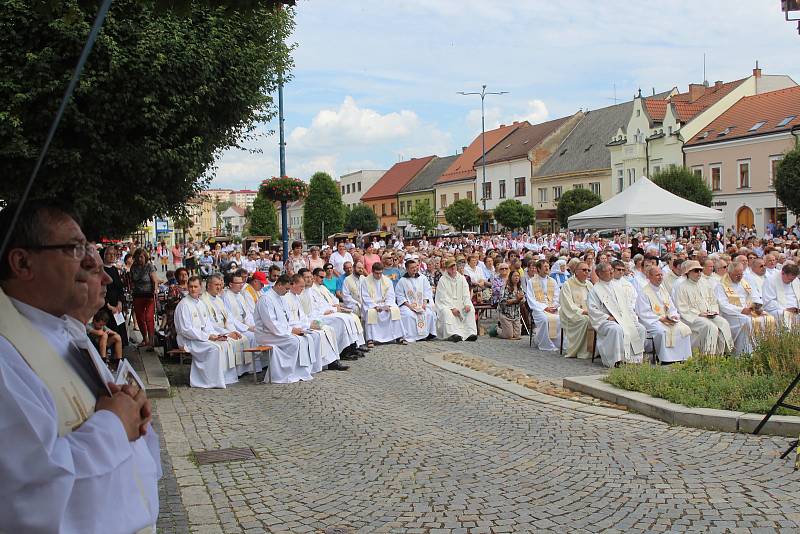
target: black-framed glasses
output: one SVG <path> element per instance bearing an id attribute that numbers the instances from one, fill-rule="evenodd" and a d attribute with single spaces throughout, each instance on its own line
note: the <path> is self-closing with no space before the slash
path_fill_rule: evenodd
<path id="1" fill-rule="evenodd" d="M 91 254 L 96 251 L 95 245 L 88 243 L 67 243 L 65 244 L 61 244 L 43 245 L 24 247 L 29 250 L 37 250 L 41 251 L 52 250 L 60 250 L 78 260 L 82 260 L 87 254 Z"/>

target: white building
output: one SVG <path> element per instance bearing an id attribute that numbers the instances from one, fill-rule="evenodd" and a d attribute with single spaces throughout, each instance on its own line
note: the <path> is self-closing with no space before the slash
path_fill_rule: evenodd
<path id="1" fill-rule="evenodd" d="M 303 240 L 304 200 L 289 202 L 287 206 L 288 234 L 289 241 L 298 240 Z M 278 240 L 282 234 L 282 220 L 280 208 L 280 204 L 276 202 L 276 207 L 278 222 Z"/>
<path id="2" fill-rule="evenodd" d="M 230 194 L 229 200 L 233 202 L 236 205 L 244 209 L 251 208 L 256 197 L 259 191 L 245 189 L 245 190 L 232 191 Z"/>
<path id="3" fill-rule="evenodd" d="M 226 234 L 230 233 L 231 236 L 241 236 L 246 224 L 245 209 L 235 204 L 229 207 L 228 209 L 221 213 L 220 218 L 222 221 L 221 231 Z"/>
<path id="4" fill-rule="evenodd" d="M 347 174 L 341 175 L 339 184 L 341 192 L 343 205 L 351 209 L 360 203 L 362 195 L 368 191 L 387 171 L 385 170 L 360 170 Z"/>

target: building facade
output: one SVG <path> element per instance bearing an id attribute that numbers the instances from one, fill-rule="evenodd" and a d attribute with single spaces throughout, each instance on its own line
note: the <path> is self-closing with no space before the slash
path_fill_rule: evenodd
<path id="1" fill-rule="evenodd" d="M 431 155 L 423 158 L 413 158 L 409 160 L 397 163 L 384 173 L 376 183 L 361 197 L 361 201 L 369 206 L 379 219 L 379 226 L 381 230 L 393 231 L 398 221 L 398 193 L 406 185 L 432 161 L 436 156 Z"/>
<path id="2" fill-rule="evenodd" d="M 435 193 L 435 183 L 444 171 L 457 159 L 458 155 L 443 157 L 436 157 L 405 186 L 398 192 L 398 227 L 403 228 L 404 232 L 416 233 L 416 229 L 410 224 L 409 217 L 418 204 L 425 201 L 436 214 L 437 204 Z"/>
<path id="3" fill-rule="evenodd" d="M 219 215 L 222 224 L 220 228 L 224 234 L 237 237 L 241 237 L 246 225 L 245 209 L 235 204 L 229 207 Z"/>
<path id="4" fill-rule="evenodd" d="M 351 209 L 360 203 L 362 195 L 368 191 L 388 170 L 360 170 L 340 176 L 339 186 L 341 191 L 342 201 L 345 206 Z"/>

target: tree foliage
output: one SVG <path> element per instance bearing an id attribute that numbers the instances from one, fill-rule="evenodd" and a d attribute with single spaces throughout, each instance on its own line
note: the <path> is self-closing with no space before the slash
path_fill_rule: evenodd
<path id="1" fill-rule="evenodd" d="M 248 218 L 247 231 L 248 235 L 265 236 L 270 236 L 274 239 L 278 239 L 279 234 L 278 227 L 277 211 L 273 202 L 259 194 L 254 200 L 252 207 L 248 211 Z"/>
<path id="2" fill-rule="evenodd" d="M 369 206 L 365 204 L 358 204 L 351 209 L 347 213 L 345 228 L 346 231 L 358 231 L 366 233 L 377 230 L 379 225 L 379 221 L 377 216 Z"/>
<path id="3" fill-rule="evenodd" d="M 710 206 L 712 199 L 712 191 L 701 177 L 695 174 L 685 167 L 669 167 L 664 170 L 657 173 L 652 177 L 652 181 L 660 187 L 672 193 L 690 201 L 706 206 Z"/>
<path id="4" fill-rule="evenodd" d="M 437 223 L 436 215 L 431 206 L 429 201 L 426 199 L 416 203 L 409 215 L 409 222 L 424 234 L 430 234 L 435 230 Z"/>
<path id="5" fill-rule="evenodd" d="M 461 199 L 444 208 L 444 213 L 447 223 L 459 231 L 479 225 L 481 220 L 481 210 L 472 200 L 466 199 Z"/>
<path id="6" fill-rule="evenodd" d="M 533 207 L 529 205 L 523 204 L 519 201 L 514 199 L 508 199 L 498 204 L 493 211 L 495 220 L 504 227 L 511 230 L 527 228 L 535 223 L 535 211 Z"/>
<path id="7" fill-rule="evenodd" d="M 568 223 L 568 218 L 572 215 L 579 213 L 602 203 L 601 197 L 587 189 L 579 188 L 581 189 L 572 189 L 563 193 L 558 202 L 557 209 L 557 218 L 561 227 L 567 227 Z"/>
<path id="8" fill-rule="evenodd" d="M 182 215 L 186 201 L 201 191 L 212 178 L 215 156 L 252 135 L 255 123 L 269 120 L 276 113 L 270 94 L 276 89 L 280 73 L 290 69 L 289 47 L 283 44 L 293 26 L 292 11 L 278 11 L 270 7 L 256 7 L 254 13 L 244 14 L 203 3 L 193 4 L 187 16 L 168 11 L 155 11 L 152 1 L 118 0 L 113 3 L 34 186 L 32 198 L 57 199 L 72 204 L 84 220 L 88 237 L 125 235 L 153 216 Z M 0 13 L 0 183 L 0 199 L 15 200 L 21 196 L 97 12 L 96 2 L 66 0 L 48 9 L 39 9 L 34 1 L 6 0 Z"/>
<path id="9" fill-rule="evenodd" d="M 317 172 L 310 179 L 308 196 L 305 201 L 303 215 L 303 230 L 307 241 L 311 243 L 322 243 L 324 238 L 322 234 L 322 224 L 324 220 L 324 230 L 326 234 L 330 234 L 343 231 L 345 212 L 342 202 L 340 190 L 330 175 L 324 172 Z"/>
<path id="10" fill-rule="evenodd" d="M 800 214 L 800 147 L 797 147 L 787 153 L 777 167 L 777 171 L 774 180 L 774 185 L 778 199 L 786 206 L 786 208 L 796 214 Z"/>

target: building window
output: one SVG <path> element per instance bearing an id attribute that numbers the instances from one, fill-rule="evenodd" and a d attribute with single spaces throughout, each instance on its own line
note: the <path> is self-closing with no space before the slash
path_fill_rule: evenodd
<path id="1" fill-rule="evenodd" d="M 499 199 L 505 199 L 506 197 L 506 184 L 505 180 L 500 180 L 499 183 Z"/>
<path id="2" fill-rule="evenodd" d="M 539 203 L 543 203 L 547 202 L 547 189 L 545 188 L 538 188 L 538 193 Z"/>
<path id="3" fill-rule="evenodd" d="M 346 190 L 348 194 L 351 192 L 351 184 L 347 184 L 346 186 Z"/>
<path id="4" fill-rule="evenodd" d="M 777 175 L 777 170 L 779 165 L 783 158 L 782 154 L 775 156 L 771 156 L 770 159 L 769 184 L 769 188 L 774 188 L 774 181 Z"/>
<path id="5" fill-rule="evenodd" d="M 345 192 L 345 187 L 343 184 L 341 187 L 341 192 L 344 196 Z"/>
<path id="6" fill-rule="evenodd" d="M 593 193 L 599 196 L 600 196 L 600 182 L 593 182 L 589 184 L 592 192 Z"/>
<path id="7" fill-rule="evenodd" d="M 386 216 L 386 204 L 384 203 L 382 203 L 382 207 L 381 214 L 382 216 Z"/>
<path id="8" fill-rule="evenodd" d="M 391 214 L 392 216 L 396 215 L 396 207 L 395 202 L 391 202 Z"/>
<path id="9" fill-rule="evenodd" d="M 412 201 L 408 200 L 410 201 L 407 201 L 407 212 L 410 213 L 412 212 Z M 419 200 L 417 199 L 414 204 L 415 208 L 419 201 Z"/>
<path id="10" fill-rule="evenodd" d="M 704 167 L 701 166 L 697 167 L 693 167 L 692 170 L 693 175 L 701 179 L 702 181 L 703 177 L 703 168 Z"/>
<path id="11" fill-rule="evenodd" d="M 372 206 L 373 211 L 377 216 L 377 204 L 376 204 Z"/>
<path id="12" fill-rule="evenodd" d="M 739 184 L 739 188 L 750 188 L 750 164 L 749 160 L 747 161 L 739 161 L 738 164 Z"/>
<path id="13" fill-rule="evenodd" d="M 710 186 L 713 191 L 721 191 L 721 165 L 710 166 Z"/>
<path id="14" fill-rule="evenodd" d="M 468 200 L 472 201 L 473 199 L 473 195 L 472 191 L 467 191 L 466 196 Z"/>
<path id="15" fill-rule="evenodd" d="M 526 195 L 526 183 L 524 177 L 518 177 L 514 179 L 515 193 L 515 197 L 521 197 Z"/>
<path id="16" fill-rule="evenodd" d="M 560 199 L 563 191 L 562 186 L 555 186 L 552 188 L 553 192 L 553 198 L 555 202 L 558 202 Z"/>
<path id="17" fill-rule="evenodd" d="M 446 194 L 440 194 L 440 208 L 442 208 L 442 209 L 447 207 Z"/>
<path id="18" fill-rule="evenodd" d="M 658 165 L 657 165 L 653 167 L 653 175 L 656 175 L 660 173 L 661 171 L 661 167 Z"/>
<path id="19" fill-rule="evenodd" d="M 484 183 L 483 184 L 483 196 L 482 198 L 486 200 L 490 200 L 492 197 L 492 183 L 490 182 L 486 182 Z"/>
<path id="20" fill-rule="evenodd" d="M 361 182 L 357 182 L 357 191 L 360 192 L 361 192 Z"/>
<path id="21" fill-rule="evenodd" d="M 456 202 L 458 201 L 460 196 L 458 192 L 455 192 L 453 198 L 454 198 L 454 202 Z"/>
<path id="22" fill-rule="evenodd" d="M 624 171 L 622 168 L 618 169 L 617 170 L 617 192 L 621 192 L 624 188 Z"/>
<path id="23" fill-rule="evenodd" d="M 582 189 L 584 188 L 584 184 L 580 183 L 576 184 L 573 184 L 573 189 Z"/>
<path id="24" fill-rule="evenodd" d="M 404 201 L 400 201 L 400 215 L 404 215 L 405 213 L 405 203 Z"/>

